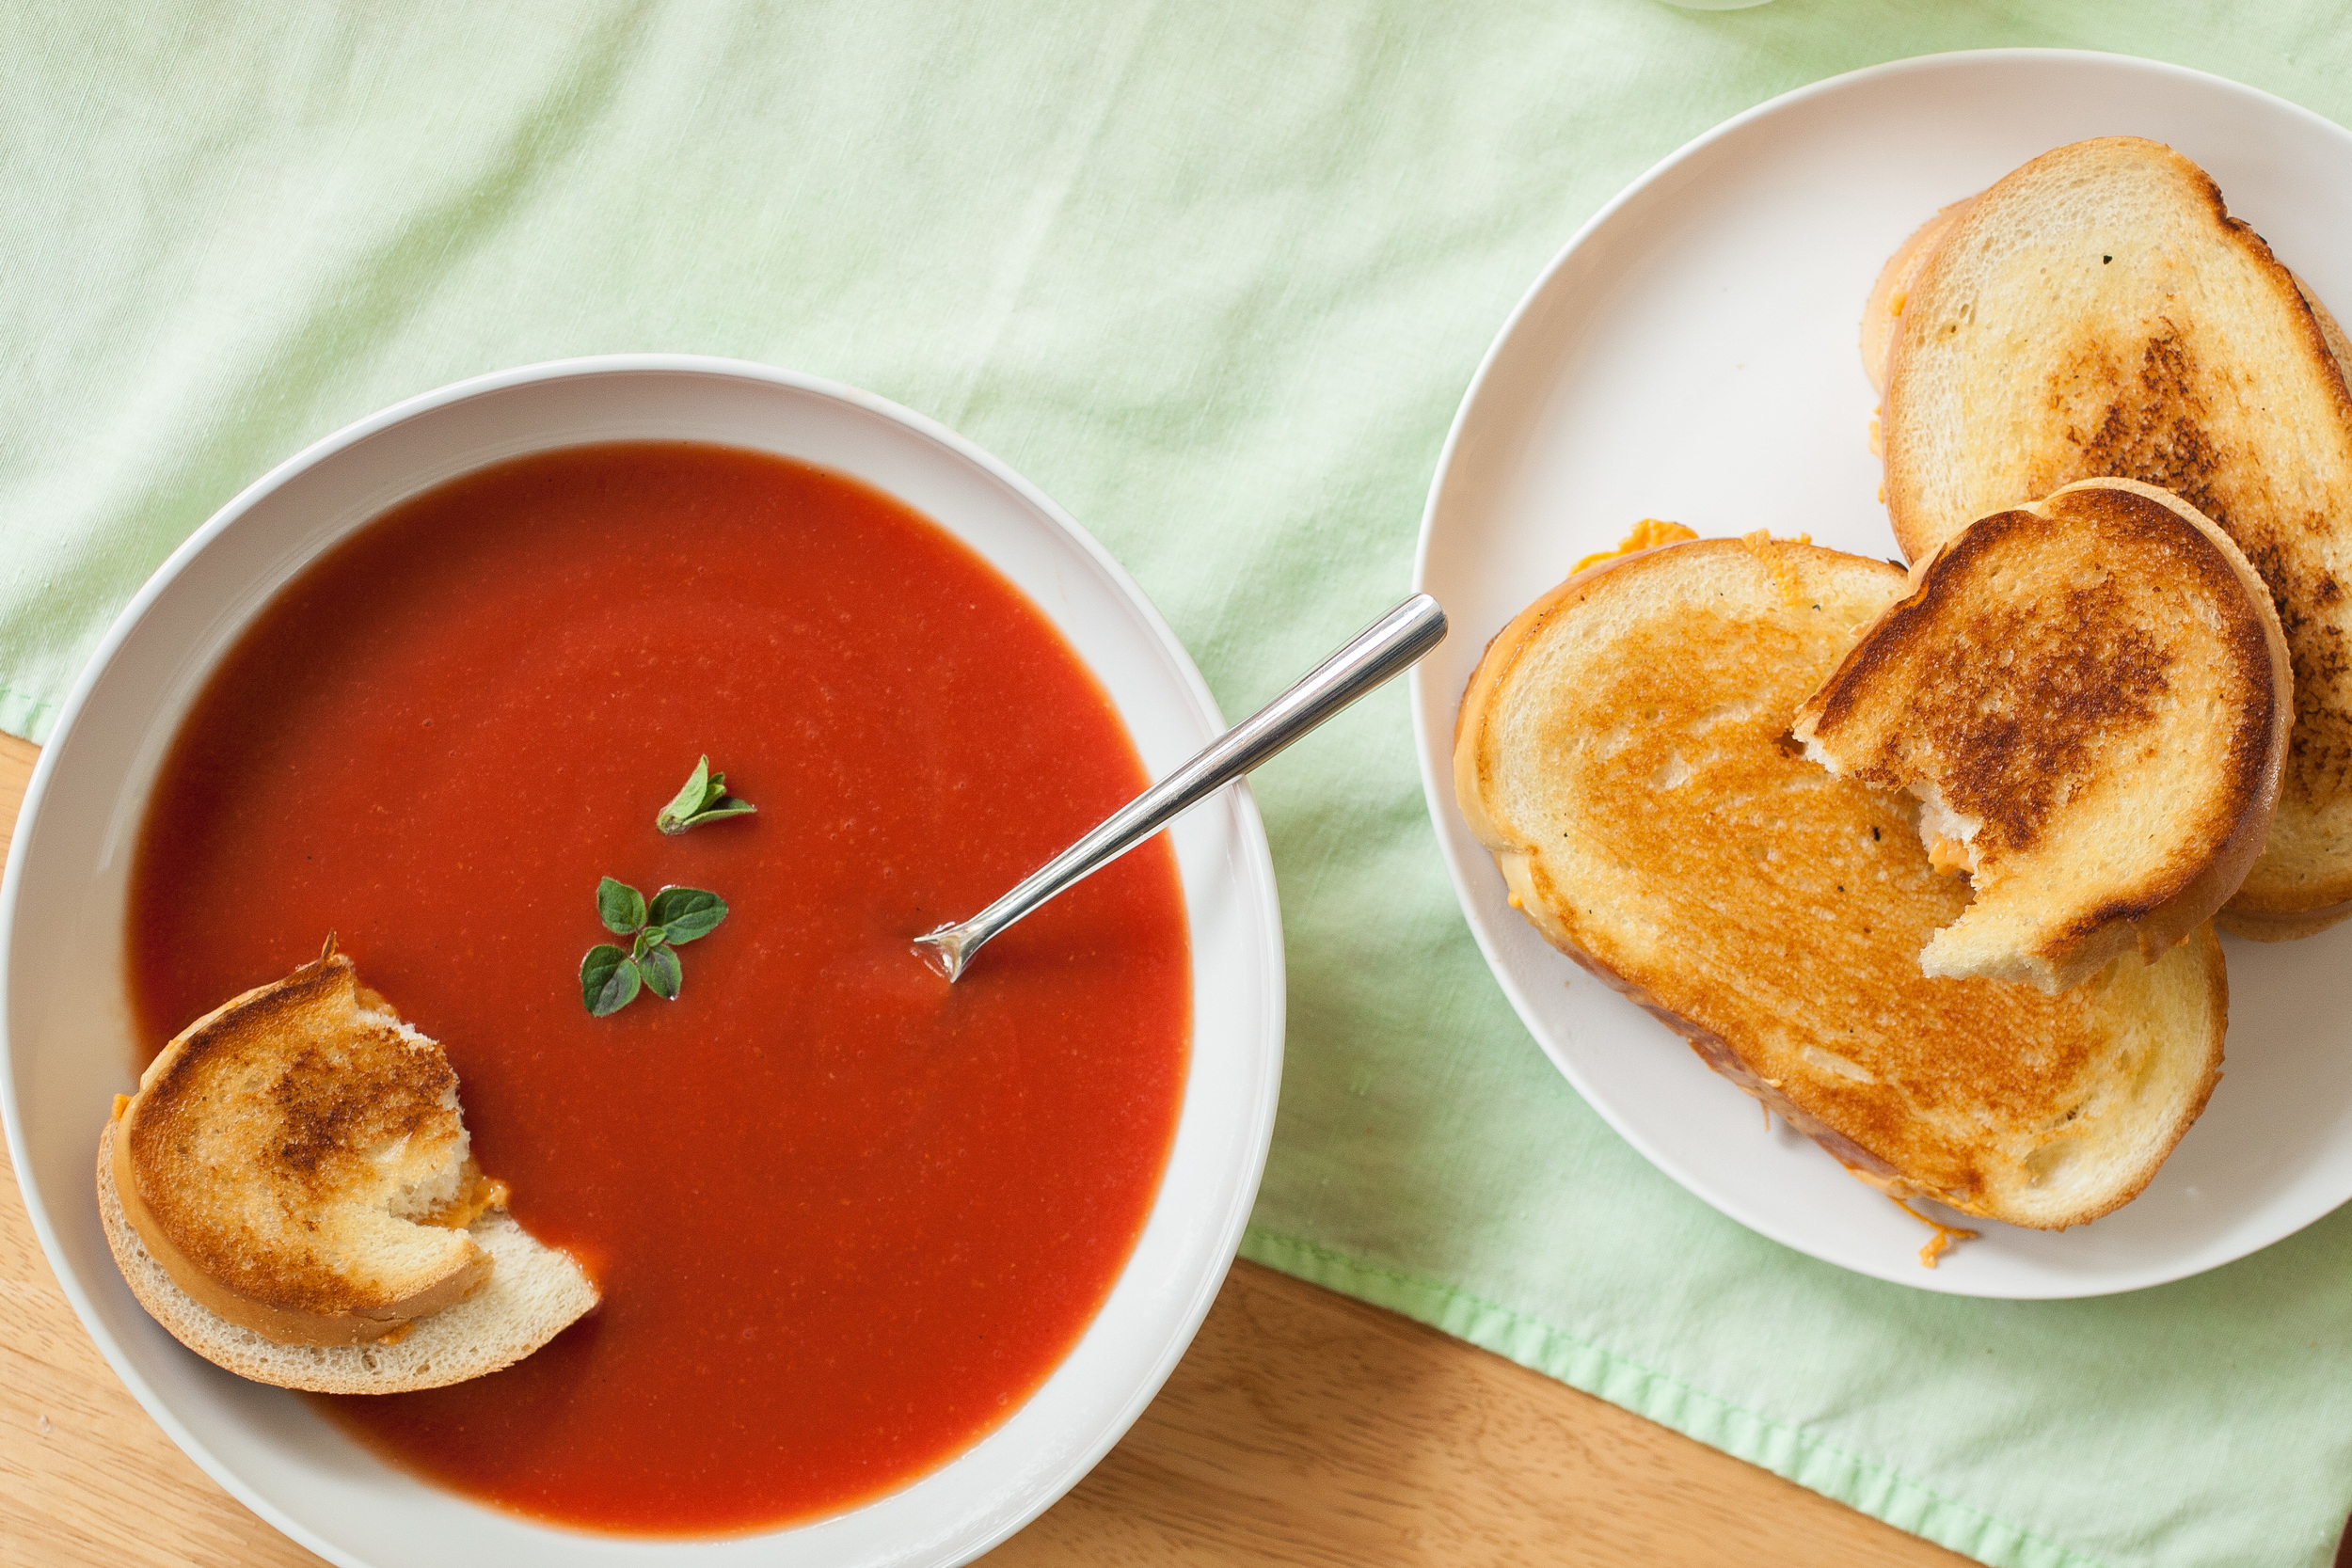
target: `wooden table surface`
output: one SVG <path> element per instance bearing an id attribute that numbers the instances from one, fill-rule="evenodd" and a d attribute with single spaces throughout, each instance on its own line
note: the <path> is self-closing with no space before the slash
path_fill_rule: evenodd
<path id="1" fill-rule="evenodd" d="M 1551 1380 L 1408 1321 L 1247 1263 L 1238 1263 L 1172 1380 L 1124 1440 L 1073 1492 L 986 1560 L 995 1568 L 1157 1568 L 1161 1565 L 1579 1564 L 1581 1568 L 1678 1568 L 1684 1564 L 1804 1565 L 1807 1568 L 1949 1568 L 1965 1560 Z M 0 1564 L 102 1568 L 173 1564 L 256 1568 L 319 1562 L 240 1506 L 174 1448 L 107 1368 L 67 1305 L 32 1233 L 11 1170 L 0 1185 Z M 13 824 L 37 751 L 0 735 L 0 848 Z"/>

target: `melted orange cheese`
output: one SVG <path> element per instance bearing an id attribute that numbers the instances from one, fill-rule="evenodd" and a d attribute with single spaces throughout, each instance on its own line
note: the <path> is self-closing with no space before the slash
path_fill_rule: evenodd
<path id="1" fill-rule="evenodd" d="M 1587 555 L 1575 563 L 1570 575 L 1597 564 L 1661 546 L 1698 538 L 1696 531 L 1677 522 L 1646 517 L 1640 520 L 1614 548 Z"/>
<path id="2" fill-rule="evenodd" d="M 469 1157 L 466 1166 L 466 1185 L 460 1196 L 439 1212 L 423 1218 L 421 1222 L 452 1229 L 467 1229 L 487 1211 L 507 1208 L 511 1196 L 507 1182 L 484 1175 Z"/>
<path id="3" fill-rule="evenodd" d="M 1810 545 L 1810 533 L 1799 533 L 1790 541 L 1774 540 L 1768 531 L 1758 530 L 1740 536 L 1740 542 L 1772 576 L 1785 601 L 1792 606 L 1801 606 L 1804 600 L 1803 586 L 1796 573 L 1788 563 L 1781 546 L 1787 544 Z"/>
<path id="4" fill-rule="evenodd" d="M 1963 876 L 1970 874 L 1971 868 L 1966 845 L 1940 833 L 1932 837 L 1927 847 L 1931 866 L 1939 873 L 1949 876 Z"/>
<path id="5" fill-rule="evenodd" d="M 1948 1226 L 1913 1208 L 1899 1197 L 1893 1197 L 1893 1201 L 1909 1215 L 1932 1227 L 1934 1234 L 1919 1248 L 1918 1260 L 1923 1267 L 1934 1269 L 1941 1256 L 1958 1243 L 1979 1238 L 1980 1232 L 1974 1229 Z"/>

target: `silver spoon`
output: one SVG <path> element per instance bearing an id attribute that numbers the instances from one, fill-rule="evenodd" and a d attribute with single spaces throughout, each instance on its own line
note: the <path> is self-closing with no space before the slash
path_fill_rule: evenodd
<path id="1" fill-rule="evenodd" d="M 1039 907 L 1139 844 L 1219 788 L 1248 772 L 1406 668 L 1442 641 L 1448 628 L 1444 613 L 1434 597 L 1418 594 L 1386 614 L 1302 680 L 1166 778 L 1133 800 L 975 917 L 914 939 L 919 956 L 951 982 L 960 977 L 985 942 Z"/>

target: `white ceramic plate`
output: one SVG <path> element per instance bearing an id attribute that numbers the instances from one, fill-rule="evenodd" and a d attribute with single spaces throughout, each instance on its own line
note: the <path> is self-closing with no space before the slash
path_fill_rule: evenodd
<path id="1" fill-rule="evenodd" d="M 2137 1289 L 2213 1268 L 2295 1232 L 2352 1195 L 2352 925 L 2295 944 L 2228 943 L 2232 1011 L 2224 1077 L 2207 1111 L 2140 1198 L 2086 1228 L 2042 1234 L 1994 1225 L 1931 1273 L 1914 1259 L 1925 1231 L 1794 1132 L 1763 1132 L 1754 1101 L 1713 1075 L 1673 1035 L 1548 947 L 1507 905 L 1499 875 L 1454 809 L 1448 752 L 1457 698 L 1487 639 L 1584 554 L 1610 547 L 1643 515 L 1675 518 L 1710 536 L 1765 529 L 1873 556 L 1897 557 L 1866 435 L 1875 401 L 1855 349 L 1863 301 L 1886 256 L 1928 215 L 2049 148 L 2097 135 L 2133 134 L 2169 142 L 2211 171 L 2230 202 L 2340 313 L 2352 303 L 2352 133 L 2254 89 L 2166 64 L 2080 52 L 2001 51 L 1907 60 L 1826 81 L 1759 106 L 1681 149 L 1618 197 L 1571 241 L 1502 329 L 1464 401 L 1434 481 L 1421 539 L 1416 585 L 1439 598 L 1458 630 L 1413 673 L 1413 718 L 1429 806 L 1470 926 L 1522 1019 L 1577 1089 L 1649 1160 L 1723 1212 L 1789 1246 L 1870 1275 L 1925 1289 L 1996 1297 L 2070 1297 Z"/>
<path id="2" fill-rule="evenodd" d="M 241 1381 L 185 1352 L 138 1308 L 116 1270 L 102 1235 L 91 1188 L 95 1141 L 113 1094 L 135 1086 L 122 940 L 128 854 L 162 751 L 215 660 L 270 595 L 331 544 L 401 499 L 462 472 L 520 453 L 592 440 L 692 438 L 768 451 L 847 472 L 907 501 L 973 546 L 1042 608 L 1109 690 L 1153 776 L 1165 775 L 1225 727 L 1186 654 L 1133 582 L 1074 522 L 1002 464 L 930 421 L 852 389 L 757 366 L 675 356 L 630 356 L 535 367 L 485 377 L 407 402 L 324 440 L 254 483 L 177 551 L 122 615 L 78 683 L 32 781 L 0 895 L 0 1110 L 35 1228 L 69 1298 L 117 1372 L 182 1448 L 252 1509 L 308 1547 L 348 1568 L 519 1568 L 553 1564 L 913 1568 L 966 1561 L 1010 1534 L 1075 1483 L 1132 1423 L 1176 1363 L 1219 1288 L 1253 1201 L 1274 1118 L 1284 1014 L 1281 931 L 1264 836 L 1247 790 L 1225 791 L 1172 830 L 1191 931 L 1194 1034 L 1189 1076 L 1168 1166 L 1140 1241 L 1097 1319 L 1058 1370 L 1003 1427 L 940 1470 L 856 1511 L 789 1531 L 700 1542 L 648 1542 L 558 1531 L 464 1500 L 381 1465 L 294 1395 Z"/>

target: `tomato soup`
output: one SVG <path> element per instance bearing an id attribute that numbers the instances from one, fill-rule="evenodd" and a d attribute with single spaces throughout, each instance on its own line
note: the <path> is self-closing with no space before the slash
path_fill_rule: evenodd
<path id="1" fill-rule="evenodd" d="M 286 588 L 215 673 L 167 757 L 140 841 L 132 892 L 130 982 L 150 1052 L 219 1001 L 310 960 L 331 930 L 368 981 L 448 1051 L 481 1166 L 512 1185 L 515 1217 L 584 1262 L 604 1293 L 600 1307 L 514 1369 L 441 1391 L 320 1401 L 335 1421 L 387 1459 L 464 1493 L 567 1526 L 667 1535 L 759 1528 L 839 1511 L 902 1485 L 986 1435 L 1041 1385 L 1091 1321 L 1136 1241 L 1168 1158 L 1187 1065 L 1190 974 L 1180 886 L 1166 840 L 1150 843 L 1001 936 L 952 989 L 911 953 L 909 937 L 976 911 L 1140 788 L 1147 778 L 1107 697 L 1041 612 L 963 545 L 898 502 L 838 476 L 744 451 L 671 443 L 591 446 L 519 459 L 437 489 L 372 523 Z M 683 990 L 592 1018 L 579 981 L 603 879 L 714 890 L 731 912 L 680 954 Z M 757 813 L 665 837 L 654 820 L 704 753 Z"/>

